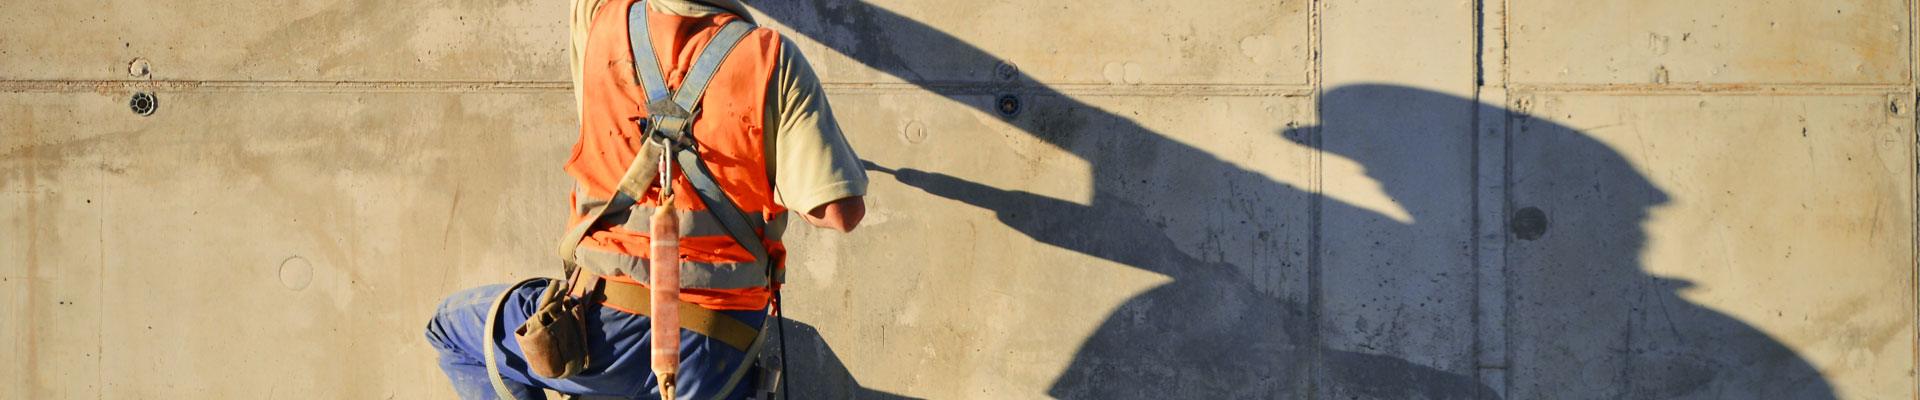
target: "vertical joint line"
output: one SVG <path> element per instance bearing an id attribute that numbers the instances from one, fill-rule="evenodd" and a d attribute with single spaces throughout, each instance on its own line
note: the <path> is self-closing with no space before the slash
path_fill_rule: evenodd
<path id="1" fill-rule="evenodd" d="M 1914 327 L 1920 328 L 1920 295 L 1915 294 L 1920 292 L 1920 111 L 1910 110 L 1920 105 L 1920 64 L 1915 63 L 1915 58 L 1920 58 L 1920 54 L 1916 54 L 1916 49 L 1920 49 L 1920 43 L 1914 43 L 1916 37 L 1920 37 L 1914 31 L 1916 22 L 1920 22 L 1920 6 L 1913 0 L 1907 0 L 1909 10 L 1907 30 L 1908 54 L 1906 58 L 1909 65 L 1909 99 L 1913 101 L 1907 106 L 1913 115 L 1913 120 L 1910 126 L 1910 139 L 1914 140 L 1909 146 L 1909 166 L 1910 200 L 1917 206 L 1912 210 L 1913 236 L 1910 240 L 1909 253 L 1910 261 L 1909 306 L 1914 308 L 1912 315 Z M 1910 360 L 1910 366 L 1920 365 L 1920 333 L 1916 333 L 1912 340 L 1914 350 Z M 1920 378 L 1916 378 L 1910 385 L 1920 385 Z M 1920 392 L 1916 392 L 1913 397 L 1920 400 Z"/>
<path id="2" fill-rule="evenodd" d="M 1920 112 L 1914 112 L 1914 121 L 1908 127 L 1908 137 L 1915 142 L 1908 142 L 1907 179 L 1912 191 L 1908 199 L 1915 204 L 1912 217 L 1912 237 L 1907 251 L 1908 264 L 1907 295 L 1908 305 L 1920 297 Z M 1920 104 L 1920 63 L 1913 63 L 1917 55 L 1916 48 L 1920 48 L 1920 44 L 1914 43 L 1914 21 L 1920 18 L 1920 6 L 1916 6 L 1913 0 L 1907 0 L 1907 73 L 1908 97 L 1916 104 Z M 1912 342 L 1914 346 L 1910 365 L 1920 365 L 1920 335 L 1913 335 Z M 1920 327 L 1920 308 L 1914 308 L 1911 317 L 1915 327 Z M 1907 385 L 1920 385 L 1920 379 L 1916 379 Z M 1920 392 L 1916 392 L 1913 397 L 1920 400 Z"/>
<path id="3" fill-rule="evenodd" d="M 1473 27 L 1473 66 L 1475 93 L 1476 101 L 1479 97 L 1480 87 L 1485 86 L 1485 68 L 1484 64 L 1485 42 L 1485 0 L 1474 0 L 1472 5 L 1473 9 L 1472 23 Z M 1475 127 L 1478 127 L 1476 119 Z"/>
<path id="4" fill-rule="evenodd" d="M 1322 215 L 1325 192 L 1323 160 L 1323 139 L 1324 113 L 1322 100 L 1324 93 L 1323 39 L 1323 2 L 1319 0 L 1308 0 L 1310 54 L 1309 77 L 1313 102 L 1312 113 L 1312 126 L 1305 131 L 1313 150 L 1310 154 L 1311 181 L 1308 209 L 1307 268 L 1307 332 L 1308 356 L 1302 360 L 1301 370 L 1305 378 L 1305 399 L 1319 399 L 1319 383 L 1322 371 L 1325 344 L 1321 326 L 1321 319 L 1324 313 L 1322 278 Z"/>
<path id="5" fill-rule="evenodd" d="M 1920 261 L 1920 110 L 1911 110 L 1920 106 L 1920 64 L 1915 63 L 1915 58 L 1920 58 L 1920 54 L 1916 54 L 1916 49 L 1920 49 L 1920 43 L 1915 43 L 1915 38 L 1920 36 L 1914 32 L 1916 22 L 1920 22 L 1920 6 L 1913 0 L 1907 0 L 1908 14 L 1907 36 L 1908 52 L 1906 59 L 1909 65 L 1909 99 L 1913 101 L 1907 106 L 1913 115 L 1913 120 L 1909 127 L 1910 131 L 1909 138 L 1915 141 L 1909 144 L 1909 166 L 1910 199 L 1915 205 L 1911 219 L 1913 236 L 1910 240 L 1909 252 L 1910 266 L 1909 297 L 1909 306 L 1914 308 L 1911 316 L 1916 332 L 1920 332 L 1920 293 Z M 1916 333 L 1912 340 L 1914 350 L 1910 357 L 1910 367 L 1920 366 L 1920 333 Z M 1920 378 L 1915 378 L 1909 385 L 1920 385 Z M 1914 399 L 1920 400 L 1920 392 L 1915 392 Z"/>
<path id="6" fill-rule="evenodd" d="M 1511 0 L 1498 0 L 1501 2 L 1498 27 L 1501 45 L 1500 52 L 1500 64 L 1501 70 L 1500 83 L 1503 90 L 1507 90 L 1510 98 L 1511 91 L 1505 88 L 1512 88 L 1511 76 L 1513 75 L 1510 60 L 1510 46 L 1511 42 L 1509 30 L 1509 15 L 1512 9 Z M 1503 126 L 1508 125 L 1503 121 Z"/>
<path id="7" fill-rule="evenodd" d="M 1468 175 L 1471 190 L 1469 205 L 1470 218 L 1468 237 L 1472 244 L 1469 252 L 1472 268 L 1472 299 L 1469 310 L 1469 323 L 1472 327 L 1469 352 L 1475 381 L 1483 380 L 1481 364 L 1483 336 L 1481 326 L 1483 312 L 1482 307 L 1483 271 L 1481 235 L 1483 215 L 1481 208 L 1482 140 L 1483 131 L 1481 111 L 1485 84 L 1484 51 L 1484 24 L 1485 0 L 1473 0 L 1472 5 L 1472 19 L 1473 75 L 1472 101 L 1469 110 L 1469 134 L 1471 150 Z"/>

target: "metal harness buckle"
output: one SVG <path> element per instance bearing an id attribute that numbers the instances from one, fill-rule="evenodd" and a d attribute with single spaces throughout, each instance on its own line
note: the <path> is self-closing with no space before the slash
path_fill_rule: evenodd
<path id="1" fill-rule="evenodd" d="M 692 148 L 693 141 L 689 133 L 695 114 L 666 98 L 648 105 L 649 115 L 648 119 L 649 125 L 646 130 L 649 137 L 658 137 L 662 139 L 664 144 L 670 144 L 667 149 Z"/>

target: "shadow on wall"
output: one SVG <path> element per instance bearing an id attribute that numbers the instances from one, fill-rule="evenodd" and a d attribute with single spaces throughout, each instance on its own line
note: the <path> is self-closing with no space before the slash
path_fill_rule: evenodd
<path id="1" fill-rule="evenodd" d="M 783 351 L 778 346 L 765 351 L 785 354 L 789 358 L 785 367 L 785 377 L 782 381 L 787 398 L 814 399 L 875 399 L 879 400 L 918 399 L 869 389 L 861 386 L 837 355 L 816 329 L 807 324 L 789 319 L 782 319 L 785 325 L 780 346 L 789 346 Z"/>
<path id="2" fill-rule="evenodd" d="M 1168 234 L 1167 224 L 1182 215 L 1231 214 L 1214 220 L 1277 221 L 1309 211 L 1275 201 L 1316 195 L 1245 169 L 1143 127 L 1128 118 L 1079 102 L 1023 75 L 1014 81 L 1034 104 L 1011 122 L 1033 136 L 1090 163 L 1094 196 L 1089 205 L 983 185 L 938 172 L 869 166 L 928 193 L 990 210 L 1008 226 L 1040 242 L 1163 275 L 1173 280 L 1126 301 L 1089 337 L 1045 394 L 1060 398 L 1495 398 L 1495 390 L 1475 380 L 1471 353 L 1438 366 L 1423 365 L 1389 348 L 1362 352 L 1326 347 L 1322 337 L 1351 327 L 1330 325 L 1311 295 L 1277 294 L 1253 285 L 1259 275 L 1312 276 L 1307 265 L 1247 266 L 1212 260 L 1183 251 Z M 1510 197 L 1551 201 L 1538 206 L 1548 218 L 1523 220 L 1509 245 L 1509 254 L 1533 254 L 1534 263 L 1508 263 L 1510 387 L 1517 396 L 1640 398 L 1833 398 L 1831 387 L 1804 359 L 1756 329 L 1676 295 L 1686 284 L 1648 275 L 1637 259 L 1647 240 L 1642 228 L 1650 209 L 1670 199 L 1616 151 L 1578 131 L 1512 111 Z M 1409 223 L 1328 198 L 1318 198 L 1330 222 L 1364 224 L 1369 229 L 1324 229 L 1320 232 L 1375 232 L 1358 237 L 1322 237 L 1326 243 L 1408 237 L 1375 229 L 1432 231 L 1420 222 L 1462 218 L 1459 193 L 1470 193 L 1474 183 L 1439 177 L 1434 168 L 1471 155 L 1430 151 L 1467 134 L 1440 119 L 1504 109 L 1451 95 L 1397 86 L 1364 85 L 1333 88 L 1318 99 L 1322 125 L 1274 133 L 1357 163 L 1413 218 Z M 954 85 L 935 85 L 918 78 L 914 65 L 973 65 L 989 69 L 1003 61 L 933 27 L 861 1 L 817 1 L 759 4 L 759 11 L 843 55 L 985 113 L 994 113 L 990 99 Z M 859 387 L 816 334 L 797 343 L 792 358 L 823 360 L 807 367 L 795 364 L 795 385 L 828 385 L 827 392 L 860 398 L 842 389 Z M 1223 238 L 1267 238 L 1257 223 L 1205 227 Z M 1418 302 L 1409 293 L 1364 293 L 1381 304 Z M 1346 276 L 1384 269 L 1374 265 L 1321 265 Z M 1429 335 L 1417 320 L 1387 334 L 1406 336 Z M 1390 241 L 1373 249 L 1390 252 L 1428 244 Z M 800 376 L 804 368 L 826 368 L 831 377 Z M 1459 242 L 1455 237 L 1412 237 L 1416 240 Z M 820 393 L 818 388 L 796 387 L 796 393 Z"/>

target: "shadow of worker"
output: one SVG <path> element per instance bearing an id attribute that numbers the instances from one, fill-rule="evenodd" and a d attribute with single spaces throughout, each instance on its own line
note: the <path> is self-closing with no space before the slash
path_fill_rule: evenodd
<path id="1" fill-rule="evenodd" d="M 1612 147 L 1575 130 L 1516 112 L 1511 154 L 1513 201 L 1543 206 L 1517 210 L 1508 266 L 1512 394 L 1517 398 L 1562 397 L 1698 399 L 1761 398 L 1831 399 L 1834 392 L 1817 370 L 1788 347 L 1741 321 L 1678 296 L 1689 283 L 1648 274 L 1638 259 L 1648 240 L 1643 226 L 1653 208 L 1670 199 Z M 1154 218 L 1167 212 L 1140 207 L 1133 197 L 1099 189 L 1088 206 L 1019 191 L 1003 190 L 941 174 L 904 168 L 892 172 L 902 183 L 995 212 L 1002 222 L 1040 242 L 1163 274 L 1174 280 L 1126 301 L 1090 336 L 1048 393 L 1060 398 L 1157 398 L 1190 396 L 1240 398 L 1305 397 L 1307 390 L 1344 398 L 1494 398 L 1492 390 L 1463 375 L 1407 361 L 1392 352 L 1353 351 L 1323 347 L 1315 338 L 1352 333 L 1343 326 L 1314 327 L 1342 316 L 1316 314 L 1295 300 L 1271 296 L 1255 287 L 1245 269 L 1187 254 Z M 1412 217 L 1409 224 L 1352 204 L 1326 200 L 1325 219 L 1364 228 L 1324 226 L 1325 242 L 1373 242 L 1386 259 L 1422 253 L 1410 250 L 1428 241 L 1457 246 L 1461 239 L 1420 236 L 1430 232 L 1421 222 L 1461 218 L 1468 211 L 1446 194 L 1473 184 L 1435 168 L 1438 159 L 1469 156 L 1421 154 L 1469 132 L 1434 130 L 1431 112 L 1488 112 L 1491 106 L 1440 93 L 1396 86 L 1364 85 L 1338 88 L 1322 96 L 1323 125 L 1285 133 L 1289 137 L 1353 161 Z M 1255 181 L 1229 165 L 1175 157 L 1167 163 L 1217 169 L 1210 179 Z M 1414 301 L 1407 292 L 1328 293 L 1328 296 L 1369 297 L 1383 306 Z M 1332 261 L 1325 270 L 1366 271 L 1381 265 Z M 1343 279 L 1392 279 L 1387 277 L 1346 272 Z M 1281 192 L 1292 188 L 1240 189 L 1238 193 Z M 1412 327 L 1393 332 L 1405 335 L 1434 334 Z M 1313 131 L 1342 137 L 1309 138 Z"/>
<path id="2" fill-rule="evenodd" d="M 784 368 L 784 377 L 781 381 L 784 398 L 823 399 L 909 400 L 918 398 L 899 395 L 864 387 L 845 365 L 836 352 L 815 327 L 806 323 L 784 317 L 782 331 L 778 332 L 779 338 L 767 351 L 786 355 L 787 359 Z"/>
<path id="3" fill-rule="evenodd" d="M 1166 276 L 1171 281 L 1126 300 L 1087 338 L 1046 393 L 1057 398 L 1495 398 L 1493 389 L 1476 381 L 1471 348 L 1445 351 L 1390 346 L 1402 338 L 1473 335 L 1471 323 L 1454 323 L 1444 332 L 1431 327 L 1475 317 L 1462 306 L 1388 329 L 1329 323 L 1354 320 L 1348 309 L 1317 307 L 1315 301 L 1408 308 L 1423 295 L 1397 287 L 1369 290 L 1351 281 L 1388 281 L 1407 271 L 1470 273 L 1471 264 L 1420 259 L 1437 246 L 1468 249 L 1471 230 L 1445 221 L 1472 220 L 1471 148 L 1434 144 L 1463 142 L 1471 128 L 1435 124 L 1499 108 L 1446 94 L 1395 86 L 1351 86 L 1332 89 L 1320 98 L 1323 126 L 1274 133 L 1358 163 L 1408 215 L 1397 219 L 1368 208 L 1322 198 L 1322 243 L 1380 242 L 1371 249 L 1400 266 L 1364 264 L 1376 258 L 1328 257 L 1319 269 L 1338 272 L 1307 285 L 1340 285 L 1315 297 L 1270 283 L 1310 277 L 1310 266 L 1284 261 L 1307 244 L 1286 239 L 1287 221 L 1304 221 L 1315 193 L 1269 178 L 1142 126 L 1133 119 L 1086 104 L 1021 74 L 1003 84 L 1030 100 L 1012 124 L 1025 133 L 1090 165 L 1088 205 L 985 185 L 937 172 L 869 166 L 928 193 L 992 211 L 1000 222 L 1037 242 Z M 1828 399 L 1832 392 L 1811 367 L 1785 347 L 1737 320 L 1678 298 L 1672 282 L 1647 275 L 1638 263 L 1647 211 L 1668 198 L 1610 147 L 1579 132 L 1538 119 L 1520 118 L 1513 146 L 1514 201 L 1554 200 L 1542 233 L 1513 243 L 1509 266 L 1512 397 L 1726 398 L 1755 392 Z M 759 12 L 855 61 L 982 113 L 996 114 L 994 100 L 973 86 L 928 81 L 917 69 L 1001 65 L 1005 61 L 928 25 L 863 1 L 820 1 L 756 4 Z M 1367 335 L 1389 346 L 1328 346 L 1329 339 Z M 1676 319 L 1655 326 L 1643 310 L 1660 310 Z M 1222 249 L 1245 250 L 1251 259 L 1224 256 Z M 1273 155 L 1286 149 L 1255 149 Z M 1377 311 L 1363 317 L 1394 317 Z"/>
<path id="4" fill-rule="evenodd" d="M 1285 221 L 1302 221 L 1313 194 L 1155 132 L 1126 117 L 1082 102 L 1018 72 L 1002 86 L 1026 94 L 1027 110 L 1008 122 L 1046 144 L 1086 161 L 1093 173 L 1084 183 L 1092 188 L 1092 200 L 1085 205 L 1022 191 L 1004 190 L 936 172 L 870 167 L 931 194 L 990 210 L 1004 224 L 1038 242 L 1165 276 L 1171 280 L 1122 303 L 1073 354 L 1069 365 L 1046 391 L 1048 396 L 1073 399 L 1152 398 L 1296 398 L 1331 395 L 1377 398 L 1493 399 L 1493 390 L 1474 381 L 1471 366 L 1454 364 L 1445 369 L 1414 362 L 1387 351 L 1349 351 L 1318 346 L 1321 329 L 1304 293 L 1287 287 L 1309 275 L 1299 262 L 1307 244 L 1291 233 L 1306 229 Z M 928 81 L 916 69 L 1000 65 L 1004 61 L 958 38 L 896 13 L 858 0 L 755 4 L 763 14 L 851 59 L 982 113 L 996 114 L 994 97 L 980 94 L 979 88 Z M 1248 261 L 1229 261 L 1224 249 L 1253 254 Z M 1175 232 L 1205 231 L 1207 235 L 1171 235 Z M 810 356 L 796 351 L 795 360 Z"/>
<path id="5" fill-rule="evenodd" d="M 1646 224 L 1652 210 L 1672 199 L 1614 148 L 1587 133 L 1520 112 L 1432 91 L 1387 85 L 1338 86 L 1321 96 L 1321 150 L 1356 162 L 1392 198 L 1406 206 L 1416 222 L 1444 218 L 1446 210 L 1426 208 L 1421 202 L 1446 186 L 1471 184 L 1446 180 L 1417 152 L 1437 147 L 1426 114 L 1435 110 L 1508 116 L 1508 240 L 1506 262 L 1509 397 L 1517 398 L 1752 399 L 1763 398 L 1832 399 L 1833 388 L 1811 364 L 1769 335 L 1730 316 L 1682 298 L 1679 293 L 1693 284 L 1650 274 L 1640 258 L 1648 243 Z M 1345 206 L 1331 201 L 1326 213 L 1337 213 Z M 1365 266 L 1328 264 L 1329 269 Z M 1365 239 L 1335 236 L 1327 241 Z"/>

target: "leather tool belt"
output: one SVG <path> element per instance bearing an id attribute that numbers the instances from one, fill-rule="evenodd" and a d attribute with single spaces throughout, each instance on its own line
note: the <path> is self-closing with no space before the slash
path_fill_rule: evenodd
<path id="1" fill-rule="evenodd" d="M 573 286 L 568 290 L 573 298 L 582 299 L 631 314 L 648 315 L 651 308 L 651 299 L 649 290 L 646 286 L 635 283 L 605 279 L 586 272 L 583 267 L 577 271 L 570 281 Z M 681 322 L 683 328 L 720 341 L 738 350 L 747 351 L 760 334 L 760 328 L 741 321 L 731 316 L 686 302 L 681 302 L 679 308 Z"/>
<path id="2" fill-rule="evenodd" d="M 562 379 L 576 375 L 592 365 L 586 343 L 586 314 L 592 312 L 588 303 L 606 306 L 622 312 L 647 316 L 652 308 L 649 288 L 641 284 L 606 279 L 578 267 L 567 280 L 530 279 L 514 286 L 545 280 L 551 281 L 527 321 L 512 333 L 523 351 L 530 370 L 539 376 Z M 679 309 L 683 328 L 720 341 L 731 347 L 751 354 L 762 329 L 728 315 L 689 303 L 682 302 Z M 490 315 L 488 325 L 493 327 L 495 315 Z"/>

